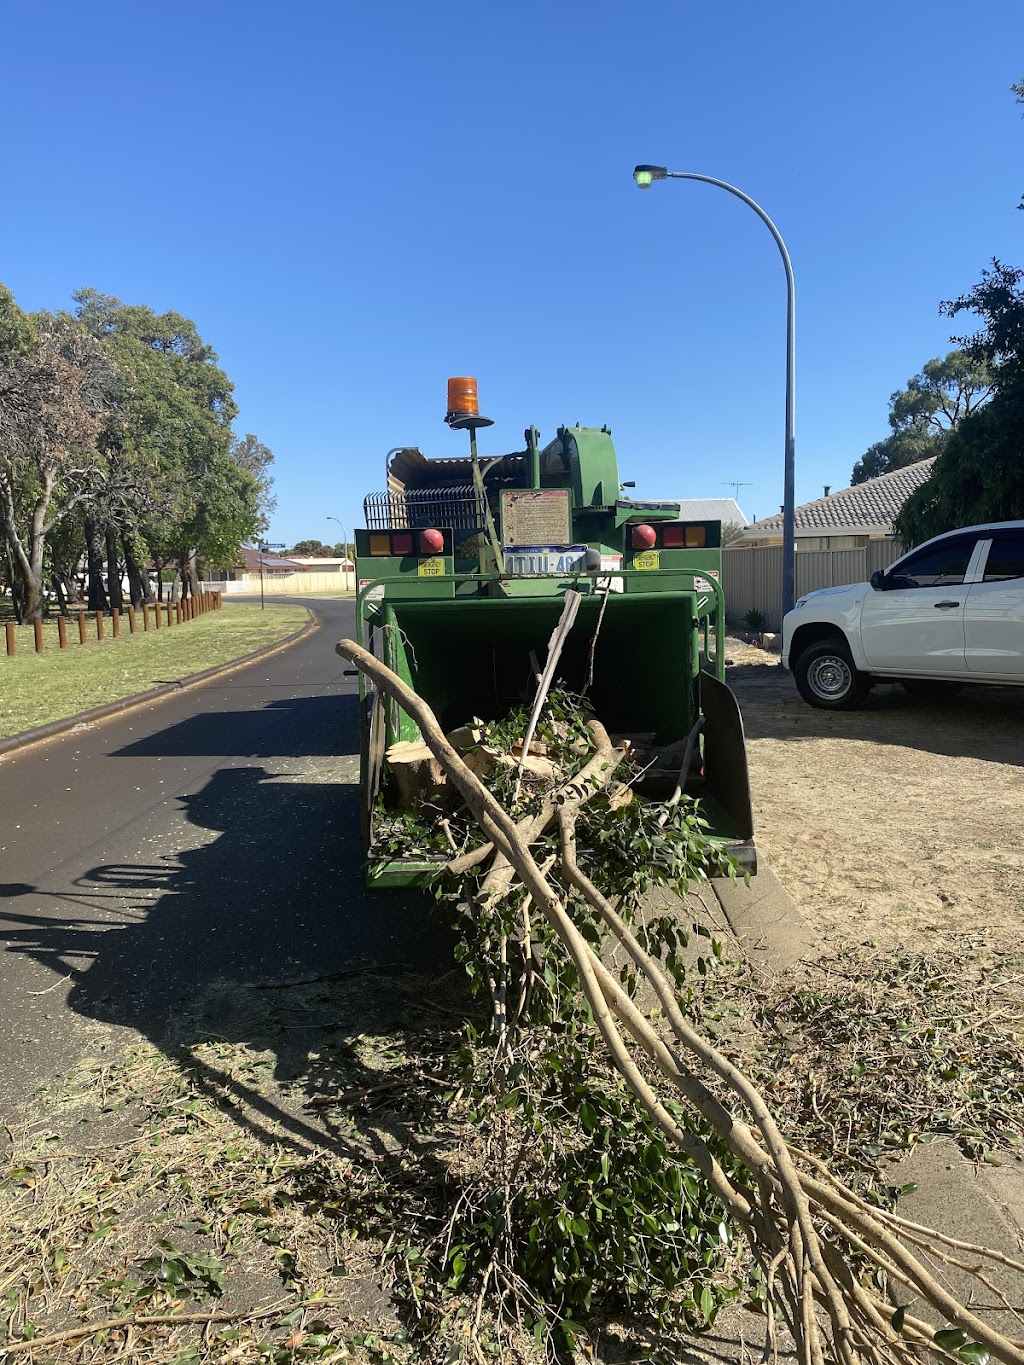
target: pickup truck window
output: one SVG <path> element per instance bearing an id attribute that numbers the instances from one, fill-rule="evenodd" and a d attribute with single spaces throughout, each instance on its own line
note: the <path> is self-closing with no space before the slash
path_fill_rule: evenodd
<path id="1" fill-rule="evenodd" d="M 995 539 L 989 551 L 983 582 L 993 582 L 1024 578 L 1024 533 L 1020 532 L 1001 536 Z"/>
<path id="2" fill-rule="evenodd" d="M 971 536 L 953 540 L 923 550 L 919 553 L 911 556 L 896 568 L 888 577 L 888 586 L 895 589 L 955 585 L 962 584 L 976 543 L 976 536 Z"/>

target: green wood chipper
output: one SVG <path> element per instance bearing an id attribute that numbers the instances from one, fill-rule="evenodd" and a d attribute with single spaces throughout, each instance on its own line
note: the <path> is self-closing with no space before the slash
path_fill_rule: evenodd
<path id="1" fill-rule="evenodd" d="M 581 597 L 558 662 L 556 678 L 577 692 L 588 679 L 587 698 L 610 734 L 637 737 L 676 757 L 667 790 L 658 792 L 656 773 L 644 790 L 653 799 L 666 798 L 680 781 L 685 792 L 699 797 L 712 833 L 723 838 L 746 871 L 757 871 L 743 728 L 736 700 L 724 681 L 724 602 L 721 584 L 721 523 L 680 518 L 678 504 L 625 498 L 609 428 L 564 427 L 542 448 L 535 428 L 526 430 L 524 450 L 494 457 L 478 456 L 476 432 L 493 423 L 479 415 L 475 380 L 450 380 L 447 425 L 470 433 L 468 457 L 427 459 L 417 447 L 396 448 L 387 454 L 385 490 L 364 499 L 365 528 L 355 530 L 358 639 L 429 703 L 446 733 L 475 719 L 494 720 L 529 700 L 570 591 Z M 361 803 L 371 885 L 415 885 L 428 879 L 442 859 L 382 857 L 376 843 L 377 812 L 388 803 L 386 752 L 392 744 L 419 738 L 413 719 L 361 676 Z"/>

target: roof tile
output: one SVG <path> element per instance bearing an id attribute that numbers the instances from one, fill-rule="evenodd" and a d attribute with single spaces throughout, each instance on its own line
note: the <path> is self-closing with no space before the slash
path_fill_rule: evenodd
<path id="1" fill-rule="evenodd" d="M 894 519 L 911 493 L 921 486 L 930 476 L 935 457 L 931 457 L 795 508 L 794 523 L 797 532 L 814 533 L 891 532 Z M 783 522 L 781 514 L 751 524 L 746 530 L 746 539 L 769 533 L 781 534 Z"/>

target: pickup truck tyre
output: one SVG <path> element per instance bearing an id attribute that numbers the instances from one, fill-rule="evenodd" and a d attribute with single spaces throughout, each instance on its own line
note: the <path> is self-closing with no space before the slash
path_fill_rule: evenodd
<path id="1" fill-rule="evenodd" d="M 954 696 L 967 684 L 951 680 L 919 679 L 903 679 L 900 684 L 913 698 L 926 702 L 940 702 Z"/>
<path id="2" fill-rule="evenodd" d="M 837 636 L 811 643 L 799 656 L 793 669 L 797 687 L 803 699 L 813 707 L 830 710 L 854 709 L 859 706 L 873 685 L 873 679 L 855 667 L 846 642 Z"/>

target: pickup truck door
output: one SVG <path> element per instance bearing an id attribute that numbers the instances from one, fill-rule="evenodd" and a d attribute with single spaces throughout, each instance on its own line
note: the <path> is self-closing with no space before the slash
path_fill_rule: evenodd
<path id="1" fill-rule="evenodd" d="M 979 581 L 970 585 L 966 599 L 965 624 L 966 663 L 969 673 L 984 676 L 1000 676 L 1018 680 L 1024 679 L 1024 529 L 996 532 L 985 545 L 986 552 L 979 566 Z"/>
<path id="2" fill-rule="evenodd" d="M 976 533 L 955 537 L 913 553 L 887 570 L 884 590 L 869 590 L 864 599 L 861 617 L 861 640 L 868 668 L 895 673 L 957 677 L 966 675 L 964 619 L 968 588 L 965 583 L 981 552 Z"/>

